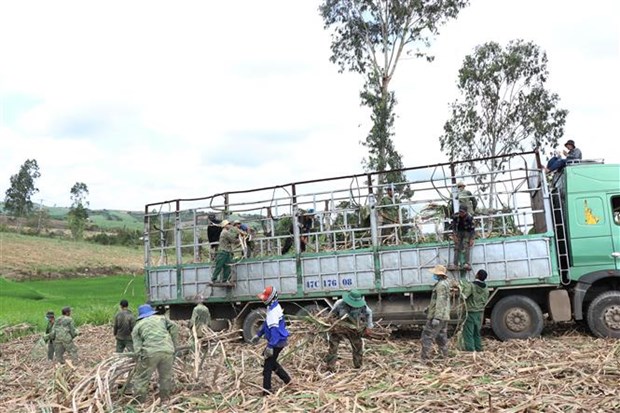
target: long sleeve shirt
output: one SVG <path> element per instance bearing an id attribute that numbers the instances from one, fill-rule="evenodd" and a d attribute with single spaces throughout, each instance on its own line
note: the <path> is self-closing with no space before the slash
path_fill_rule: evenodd
<path id="1" fill-rule="evenodd" d="M 200 303 L 195 306 L 192 312 L 192 315 L 190 321 L 190 328 L 196 326 L 197 331 L 204 326 L 208 326 L 211 320 L 211 315 L 209 310 L 204 304 Z"/>
<path id="2" fill-rule="evenodd" d="M 431 300 L 428 309 L 428 313 L 427 317 L 429 320 L 436 319 L 447 321 L 450 319 L 450 285 L 448 279 L 442 279 L 436 283 L 432 293 Z"/>
<path id="3" fill-rule="evenodd" d="M 138 320 L 132 332 L 132 336 L 135 354 L 146 357 L 159 352 L 173 354 L 178 333 L 178 326 L 174 323 L 163 316 L 159 315 L 154 315 Z"/>
<path id="4" fill-rule="evenodd" d="M 72 342 L 74 338 L 79 334 L 75 326 L 73 319 L 69 316 L 65 316 L 63 315 L 56 320 L 52 328 L 50 336 L 51 340 L 57 342 L 66 344 Z"/>
<path id="5" fill-rule="evenodd" d="M 228 229 L 224 228 L 222 231 L 219 238 L 219 250 L 228 252 L 233 253 L 234 249 L 239 243 L 238 235 L 239 235 L 238 231 L 234 228 Z"/>
<path id="6" fill-rule="evenodd" d="M 468 312 L 479 312 L 484 310 L 489 297 L 489 290 L 485 282 L 478 280 L 472 282 L 466 281 L 461 283 L 461 296 L 465 299 L 466 307 Z"/>
<path id="7" fill-rule="evenodd" d="M 472 216 L 468 214 L 462 217 L 458 214 L 455 214 L 452 219 L 452 224 L 451 222 L 450 228 L 455 232 L 467 232 L 473 235 L 475 231 L 475 227 Z"/>
<path id="8" fill-rule="evenodd" d="M 577 148 L 570 149 L 566 157 L 566 160 L 581 160 L 582 158 L 582 154 L 581 150 Z"/>
<path id="9" fill-rule="evenodd" d="M 277 300 L 275 300 L 267 307 L 266 319 L 257 335 L 260 337 L 265 336 L 268 342 L 267 346 L 272 348 L 277 347 L 284 347 L 290 334 L 286 328 L 283 311 Z"/>
<path id="10" fill-rule="evenodd" d="M 114 322 L 113 331 L 115 337 L 120 340 L 127 340 L 132 338 L 132 331 L 135 325 L 135 318 L 131 311 L 125 309 L 120 311 L 116 314 Z"/>
<path id="11" fill-rule="evenodd" d="M 334 315 L 340 318 L 344 317 L 346 315 L 349 320 L 358 325 L 361 323 L 365 322 L 367 328 L 373 328 L 373 318 L 372 311 L 368 305 L 358 308 L 354 308 L 345 303 L 343 299 L 336 300 L 336 302 L 329 315 Z"/>

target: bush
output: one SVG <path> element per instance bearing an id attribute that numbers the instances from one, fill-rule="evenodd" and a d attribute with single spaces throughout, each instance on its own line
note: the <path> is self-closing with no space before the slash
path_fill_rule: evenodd
<path id="1" fill-rule="evenodd" d="M 87 241 L 97 243 L 103 245 L 135 246 L 141 246 L 142 244 L 141 238 L 142 234 L 140 230 L 129 230 L 124 228 L 115 230 L 113 234 L 107 233 L 100 233 L 88 238 Z"/>

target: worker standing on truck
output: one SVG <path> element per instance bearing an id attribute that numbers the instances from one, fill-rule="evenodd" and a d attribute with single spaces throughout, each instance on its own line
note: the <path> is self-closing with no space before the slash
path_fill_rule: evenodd
<path id="1" fill-rule="evenodd" d="M 128 352 L 133 352 L 133 343 L 131 334 L 136 322 L 133 313 L 128 308 L 128 302 L 126 299 L 122 299 L 119 304 L 120 310 L 115 316 L 113 329 L 113 333 L 116 339 L 116 353 L 122 353 L 126 348 Z"/>
<path id="2" fill-rule="evenodd" d="M 233 262 L 233 253 L 234 249 L 239 243 L 238 235 L 237 231 L 227 219 L 221 222 L 222 229 L 219 239 L 219 244 L 216 256 L 215 268 L 214 268 L 212 276 L 212 282 L 217 282 L 220 277 L 220 273 L 222 275 L 221 281 L 228 282 L 230 278 L 231 272 L 230 264 Z"/>
<path id="3" fill-rule="evenodd" d="M 448 349 L 447 327 L 450 317 L 450 284 L 447 279 L 446 268 L 442 265 L 437 265 L 430 271 L 433 275 L 433 278 L 437 281 L 433 289 L 430 303 L 427 312 L 427 321 L 423 329 L 421 340 L 422 345 L 421 360 L 424 362 L 428 361 L 433 341 L 435 341 L 439 347 L 442 357 L 448 357 Z"/>
<path id="4" fill-rule="evenodd" d="M 465 301 L 467 313 L 466 319 L 463 328 L 463 342 L 465 351 L 482 351 L 482 344 L 480 331 L 483 323 L 484 309 L 489 297 L 489 290 L 485 282 L 487 277 L 487 273 L 484 269 L 480 269 L 476 274 L 476 278 L 473 282 L 465 281 L 461 282 L 461 296 Z"/>
<path id="5" fill-rule="evenodd" d="M 284 368 L 279 364 L 277 360 L 280 353 L 287 344 L 289 333 L 286 327 L 283 311 L 278 302 L 278 297 L 276 288 L 272 286 L 267 286 L 262 293 L 258 294 L 258 298 L 267 306 L 265 320 L 257 334 L 251 339 L 252 343 L 257 343 L 263 335 L 267 341 L 267 345 L 263 353 L 264 358 L 263 375 L 263 397 L 272 393 L 272 385 L 271 381 L 273 371 L 286 384 L 291 383 L 291 378 Z"/>
<path id="6" fill-rule="evenodd" d="M 250 258 L 252 254 L 254 248 L 254 244 L 253 237 L 254 231 L 249 225 L 245 224 L 238 220 L 233 221 L 233 226 L 237 229 L 240 243 L 242 247 L 243 251 L 243 258 Z"/>
<path id="7" fill-rule="evenodd" d="M 473 218 L 468 212 L 468 207 L 465 205 L 460 205 L 458 214 L 454 214 L 450 228 L 453 231 L 452 236 L 454 243 L 454 255 L 453 264 L 449 265 L 448 269 L 453 271 L 460 268 L 461 252 L 464 252 L 465 263 L 462 268 L 468 271 L 471 270 L 470 257 L 471 248 L 473 247 L 475 238 L 475 228 Z"/>
<path id="8" fill-rule="evenodd" d="M 148 304 L 143 304 L 138 309 L 137 323 L 132 333 L 133 342 L 137 359 L 137 363 L 135 368 L 134 389 L 136 400 L 142 403 L 146 400 L 146 396 L 150 379 L 154 370 L 157 369 L 159 380 L 159 395 L 162 402 L 169 398 L 173 385 L 173 365 L 178 329 L 177 325 L 164 316 L 160 315 Z"/>
<path id="9" fill-rule="evenodd" d="M 457 191 L 457 197 L 459 204 L 459 206 L 463 205 L 467 206 L 467 210 L 469 214 L 473 216 L 476 210 L 477 206 L 477 201 L 474 195 L 470 191 L 465 189 L 466 184 L 462 181 L 457 184 L 458 193 Z"/>
<path id="10" fill-rule="evenodd" d="M 345 337 L 351 343 L 354 368 L 358 369 L 362 367 L 363 361 L 363 344 L 362 339 L 363 335 L 368 335 L 369 331 L 373 326 L 372 311 L 359 291 L 355 290 L 351 290 L 335 303 L 329 315 L 339 319 L 344 319 L 354 324 L 349 332 L 330 333 L 328 341 L 329 343 L 329 348 L 326 360 L 329 370 L 333 371 L 336 363 L 339 344 Z"/>

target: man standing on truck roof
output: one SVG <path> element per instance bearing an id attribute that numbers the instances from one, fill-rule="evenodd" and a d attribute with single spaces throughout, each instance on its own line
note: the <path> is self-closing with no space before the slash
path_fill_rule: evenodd
<path id="1" fill-rule="evenodd" d="M 215 267 L 212 274 L 212 281 L 217 282 L 222 273 L 222 277 L 221 281 L 228 282 L 230 278 L 231 272 L 230 264 L 233 262 L 233 253 L 234 249 L 239 243 L 237 230 L 233 228 L 231 223 L 227 220 L 221 222 L 222 229 L 219 239 L 219 245 L 216 256 L 215 263 Z"/>
<path id="2" fill-rule="evenodd" d="M 287 344 L 289 333 L 286 327 L 283 311 L 278 302 L 278 297 L 276 288 L 272 286 L 267 286 L 262 293 L 258 294 L 258 298 L 267 306 L 265 320 L 258 333 L 252 338 L 251 342 L 256 344 L 260 339 L 264 335 L 267 341 L 267 345 L 263 353 L 264 358 L 263 375 L 263 397 L 272 393 L 272 385 L 271 381 L 273 371 L 286 384 L 291 383 L 291 378 L 284 368 L 279 364 L 277 360 L 280 353 Z"/>
<path id="3" fill-rule="evenodd" d="M 327 366 L 330 371 L 334 371 L 337 358 L 338 348 L 341 341 L 345 338 L 351 343 L 354 368 L 358 369 L 362 367 L 363 361 L 363 348 L 362 335 L 368 335 L 369 331 L 373 326 L 372 311 L 367 304 L 362 294 L 357 290 L 352 290 L 343 296 L 343 298 L 337 301 L 328 316 L 336 317 L 340 320 L 343 319 L 353 325 L 346 325 L 349 329 L 342 332 L 333 332 L 329 334 L 329 349 L 326 358 Z"/>
<path id="4" fill-rule="evenodd" d="M 475 228 L 473 218 L 468 212 L 468 207 L 465 205 L 460 205 L 458 214 L 454 214 L 450 228 L 452 231 L 452 238 L 454 242 L 454 255 L 453 264 L 449 265 L 448 269 L 452 271 L 460 268 L 461 252 L 464 252 L 465 263 L 462 268 L 468 271 L 471 270 L 470 257 L 471 248 L 473 247 L 475 238 Z"/>
<path id="5" fill-rule="evenodd" d="M 465 189 L 466 185 L 463 181 L 459 181 L 457 185 L 458 192 L 457 194 L 457 198 L 459 202 L 459 206 L 463 205 L 467 206 L 467 210 L 469 214 L 473 216 L 477 207 L 477 201 L 474 195 L 470 191 Z"/>
<path id="6" fill-rule="evenodd" d="M 77 348 L 73 341 L 75 337 L 77 337 L 78 333 L 71 315 L 71 307 L 65 307 L 61 310 L 62 314 L 55 322 L 49 337 L 54 343 L 54 350 L 56 361 L 61 364 L 65 363 L 64 355 L 65 351 L 69 354 L 70 361 L 66 361 L 70 367 L 74 367 L 78 360 Z"/>
<path id="7" fill-rule="evenodd" d="M 465 281 L 461 281 L 461 296 L 465 301 L 467 314 L 465 322 L 463 326 L 463 343 L 465 351 L 483 351 L 480 331 L 483 323 L 484 315 L 484 310 L 489 297 L 489 290 L 485 282 L 487 278 L 487 273 L 484 269 L 480 269 L 476 274 L 476 278 L 473 282 Z"/>
<path id="8" fill-rule="evenodd" d="M 448 348 L 447 327 L 450 316 L 450 285 L 447 279 L 446 268 L 442 265 L 437 265 L 430 271 L 433 275 L 433 278 L 437 281 L 433 289 L 430 303 L 427 312 L 427 321 L 423 329 L 421 340 L 422 345 L 421 360 L 424 362 L 428 361 L 433 341 L 437 343 L 443 357 L 448 357 Z"/>
<path id="9" fill-rule="evenodd" d="M 177 325 L 164 316 L 160 315 L 148 304 L 143 304 L 138 309 L 137 323 L 132 332 L 133 342 L 137 359 L 135 370 L 134 389 L 136 400 L 142 403 L 146 400 L 146 396 L 150 379 L 154 370 L 157 369 L 159 380 L 159 397 L 163 401 L 169 398 L 173 385 L 173 365 L 178 329 Z"/>
<path id="10" fill-rule="evenodd" d="M 128 302 L 126 299 L 122 299 L 119 304 L 120 310 L 115 316 L 113 329 L 113 333 L 116 339 L 116 353 L 122 353 L 126 348 L 128 352 L 133 352 L 133 343 L 131 334 L 135 324 L 135 318 L 132 312 L 128 308 Z"/>

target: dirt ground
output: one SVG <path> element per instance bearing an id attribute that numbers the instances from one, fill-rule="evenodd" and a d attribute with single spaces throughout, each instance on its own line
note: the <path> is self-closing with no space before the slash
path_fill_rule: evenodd
<path id="1" fill-rule="evenodd" d="M 162 406 L 153 388 L 145 405 L 132 405 L 130 396 L 119 396 L 117 391 L 125 376 L 115 382 L 107 395 L 114 407 L 113 411 L 192 412 L 200 410 L 243 412 L 265 411 L 274 412 L 304 411 L 329 412 L 361 411 L 426 412 L 604 412 L 620 411 L 620 341 L 595 338 L 584 333 L 565 328 L 547 332 L 543 338 L 524 341 L 501 342 L 487 335 L 483 338 L 485 349 L 484 353 L 469 353 L 452 350 L 449 359 L 436 359 L 429 365 L 419 362 L 420 343 L 414 332 L 385 341 L 365 340 L 364 366 L 359 370 L 353 369 L 350 348 L 346 342 L 341 345 L 336 373 L 328 373 L 322 360 L 327 348 L 324 338 L 305 329 L 293 326 L 292 340 L 280 359 L 295 381 L 287 387 L 274 377 L 274 395 L 261 398 L 262 362 L 261 353 L 265 342 L 254 346 L 236 340 L 211 346 L 206 361 L 199 369 L 198 379 L 193 378 L 193 370 L 198 365 L 189 354 L 176 359 L 176 375 L 177 389 L 173 398 Z M 0 345 L 0 410 L 14 412 L 41 412 L 106 411 L 104 398 L 95 397 L 97 386 L 102 387 L 112 364 L 121 365 L 130 359 L 113 358 L 114 342 L 110 327 L 83 326 L 76 342 L 79 349 L 80 362 L 75 371 L 65 367 L 57 368 L 32 350 L 39 336 L 28 336 Z M 75 395 L 80 392 L 84 396 L 74 409 Z"/>

